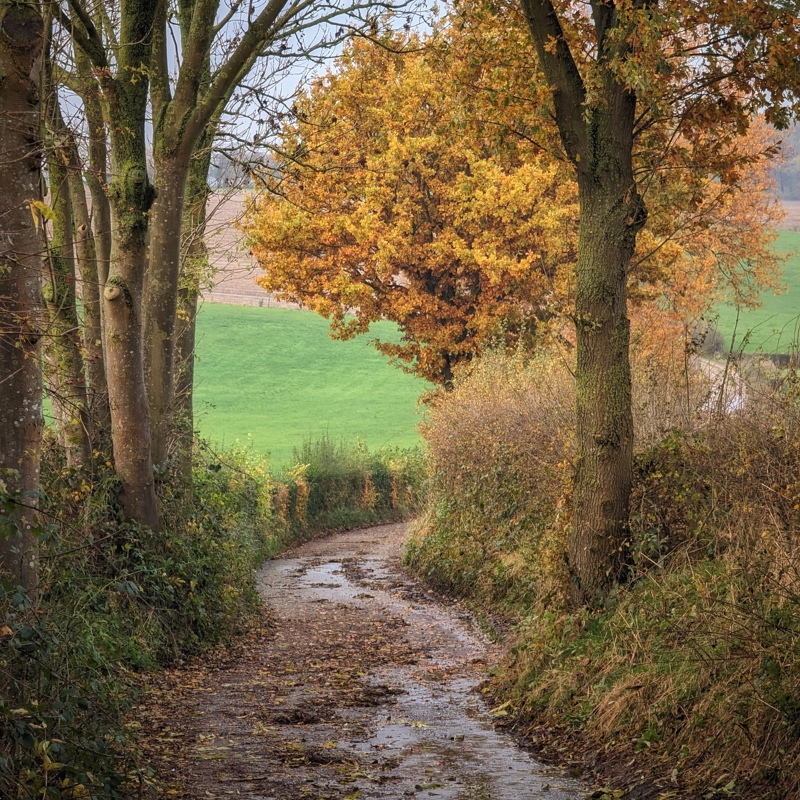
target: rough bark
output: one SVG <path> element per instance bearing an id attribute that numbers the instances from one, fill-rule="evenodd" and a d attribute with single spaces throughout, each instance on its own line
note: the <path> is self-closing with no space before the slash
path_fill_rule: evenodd
<path id="1" fill-rule="evenodd" d="M 23 500 L 11 529 L 0 528 L 0 578 L 25 587 L 34 601 L 37 588 L 37 541 L 32 529 L 35 518 L 35 493 L 38 489 L 41 438 L 43 425 L 41 404 L 42 386 L 39 352 L 42 320 L 40 303 L 42 240 L 34 224 L 30 204 L 40 194 L 41 150 L 39 139 L 40 115 L 41 63 L 44 27 L 39 3 L 16 3 L 0 0 L 0 186 L 4 187 L 0 195 L 0 479 L 9 495 L 17 494 Z"/>
<path id="2" fill-rule="evenodd" d="M 619 21 L 613 4 L 591 3 L 597 41 L 595 76 L 602 82 L 598 98 L 589 102 L 582 76 L 562 30 L 557 11 L 550 0 L 521 0 L 540 64 L 553 91 L 553 106 L 563 148 L 575 167 L 579 185 L 580 229 L 576 276 L 575 316 L 577 347 L 577 468 L 575 478 L 573 524 L 568 553 L 576 603 L 596 606 L 601 604 L 615 583 L 624 577 L 627 553 L 633 446 L 629 344 L 629 321 L 627 317 L 627 275 L 637 236 L 647 216 L 635 183 L 633 169 L 633 138 L 636 98 L 615 76 L 611 63 L 625 59 L 625 36 L 615 37 L 611 45 L 607 34 Z"/>
<path id="3" fill-rule="evenodd" d="M 146 103 L 148 90 L 147 69 L 149 64 L 155 8 L 155 0 L 130 0 L 121 4 L 120 44 L 116 78 L 105 81 L 107 122 L 111 143 L 113 177 L 108 187 L 112 216 L 112 256 L 103 295 L 107 374 L 112 424 L 112 441 L 115 469 L 122 484 L 122 503 L 127 517 L 155 530 L 159 524 L 151 456 L 150 418 L 144 380 L 141 315 L 148 218 L 154 195 L 147 171 L 145 140 Z"/>
<path id="4" fill-rule="evenodd" d="M 153 427 L 153 460 L 158 465 L 166 465 L 173 407 L 174 388 L 176 331 L 180 267 L 180 245 L 184 206 L 184 194 L 190 159 L 181 152 L 177 153 L 155 155 L 154 181 L 159 190 L 151 213 L 151 236 L 144 305 L 144 350 L 146 382 Z"/>
<path id="5" fill-rule="evenodd" d="M 629 507 L 632 475 L 633 435 L 629 349 L 630 325 L 627 315 L 627 271 L 636 241 L 630 222 L 635 202 L 630 193 L 631 183 L 609 187 L 593 185 L 591 181 L 580 181 L 580 233 L 576 280 L 575 310 L 577 350 L 576 383 L 577 437 L 579 456 L 575 475 L 573 529 L 569 544 L 569 561 L 574 581 L 574 596 L 578 603 L 599 604 L 615 583 L 623 579 L 627 558 Z"/>

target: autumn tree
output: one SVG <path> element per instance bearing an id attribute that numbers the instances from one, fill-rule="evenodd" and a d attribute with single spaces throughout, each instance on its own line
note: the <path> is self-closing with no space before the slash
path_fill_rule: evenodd
<path id="1" fill-rule="evenodd" d="M 726 142 L 717 142 L 718 155 L 732 171 L 725 182 L 714 171 L 708 172 L 696 166 L 688 169 L 678 146 L 666 154 L 659 172 L 650 173 L 643 187 L 643 196 L 648 206 L 648 222 L 637 238 L 637 246 L 628 272 L 631 299 L 638 304 L 644 298 L 654 300 L 659 308 L 690 328 L 721 303 L 753 308 L 761 303 L 761 294 L 766 291 L 780 292 L 783 288 L 780 278 L 783 257 L 772 248 L 785 213 L 777 197 L 775 165 L 781 146 L 781 134 L 757 116 L 744 133 Z M 647 274 L 646 283 L 639 278 Z"/>
<path id="2" fill-rule="evenodd" d="M 43 40 L 43 18 L 40 3 L 0 1 L 0 180 L 4 189 L 0 194 L 0 493 L 19 504 L 5 509 L 0 529 L 0 579 L 24 586 L 33 595 L 37 586 L 37 543 L 32 528 L 35 497 L 38 487 L 42 425 L 40 345 L 43 323 L 40 301 L 43 242 L 34 221 L 41 173 L 41 149 L 39 131 Z"/>
<path id="3" fill-rule="evenodd" d="M 517 25 L 514 45 L 498 46 L 513 33 L 498 21 L 454 15 L 436 35 L 424 40 L 392 34 L 379 42 L 353 41 L 328 75 L 321 77 L 297 103 L 295 118 L 285 126 L 275 158 L 262 172 L 263 189 L 245 224 L 254 252 L 264 268 L 261 286 L 330 317 L 334 336 L 345 337 L 367 330 L 370 322 L 384 318 L 396 321 L 405 335 L 402 343 L 378 342 L 380 349 L 435 382 L 448 383 L 453 364 L 470 359 L 488 341 L 515 342 L 521 331 L 544 333 L 548 319 L 554 331 L 563 331 L 571 307 L 577 237 L 577 182 L 558 155 L 557 130 L 541 113 L 547 99 L 546 83 L 519 82 L 531 50 L 525 25 Z M 770 248 L 769 225 L 777 210 L 763 181 L 777 144 L 764 124 L 720 147 L 720 156 L 738 169 L 737 181 L 721 182 L 714 170 L 689 162 L 680 147 L 672 147 L 642 189 L 651 209 L 650 221 L 638 244 L 627 281 L 634 303 L 654 300 L 686 317 L 706 309 L 734 286 L 739 297 L 773 283 L 777 260 Z"/>
<path id="4" fill-rule="evenodd" d="M 795 92 L 800 74 L 797 58 L 798 22 L 792 6 L 754 0 L 744 4 L 678 2 L 652 3 L 645 0 L 555 4 L 550 0 L 520 0 L 536 53 L 536 63 L 551 91 L 549 107 L 557 124 L 564 154 L 573 165 L 579 189 L 580 233 L 576 271 L 575 319 L 577 331 L 577 424 L 578 462 L 575 485 L 573 532 L 568 550 L 577 601 L 598 604 L 625 571 L 633 440 L 631 413 L 627 279 L 638 236 L 648 217 L 642 190 L 645 175 L 653 171 L 679 135 L 688 159 L 711 164 L 723 143 L 745 130 L 752 113 L 765 108 L 768 121 L 784 125 L 797 103 Z M 487 14 L 504 13 L 511 6 L 480 4 Z M 721 180 L 730 182 L 730 171 L 721 163 L 717 171 Z"/>
<path id="5" fill-rule="evenodd" d="M 418 353 L 474 349 L 484 334 L 513 309 L 536 317 L 560 312 L 572 318 L 577 348 L 579 458 L 576 471 L 574 531 L 569 551 L 578 602 L 597 602 L 624 571 L 632 446 L 628 304 L 654 298 L 686 314 L 695 313 L 732 288 L 740 298 L 773 281 L 778 261 L 770 251 L 768 227 L 776 212 L 759 177 L 777 147 L 767 133 L 747 129 L 757 101 L 744 101 L 744 84 L 692 85 L 693 65 L 680 56 L 660 71 L 637 52 L 639 74 L 655 69 L 657 89 L 649 83 L 648 105 L 637 117 L 631 91 L 613 77 L 630 54 L 611 46 L 618 13 L 596 23 L 577 9 L 570 18 L 569 37 L 552 35 L 539 55 L 556 66 L 539 72 L 526 20 L 516 6 L 475 3 L 457 5 L 444 32 L 445 47 L 402 57 L 393 51 L 415 48 L 414 42 L 383 41 L 381 49 L 355 42 L 340 63 L 298 104 L 296 121 L 285 130 L 277 165 L 265 171 L 266 196 L 259 200 L 248 228 L 255 253 L 266 269 L 261 285 L 331 316 L 337 336 L 363 330 L 370 320 L 385 317 L 399 321 L 407 342 L 384 348 L 413 362 Z M 601 50 L 580 55 L 590 65 L 563 62 L 562 48 L 600 35 Z M 551 89 L 564 77 L 577 82 L 570 98 Z M 490 324 L 477 327 L 473 307 L 459 302 L 466 294 Z M 411 291 L 439 269 L 447 278 L 427 282 L 427 294 Z M 576 199 L 580 204 L 580 234 L 574 224 Z M 495 293 L 478 291 L 483 285 L 508 288 Z M 742 103 L 721 99 L 735 89 Z"/>
<path id="6" fill-rule="evenodd" d="M 402 342 L 376 342 L 380 350 L 434 383 L 450 385 L 454 368 L 492 341 L 514 342 L 554 314 L 553 297 L 574 257 L 577 211 L 574 185 L 560 163 L 521 137 L 509 133 L 521 104 L 505 108 L 504 126 L 488 130 L 481 120 L 480 98 L 454 90 L 453 79 L 459 66 L 435 50 L 424 50 L 419 40 L 390 33 L 377 45 L 361 38 L 351 41 L 334 69 L 316 81 L 308 93 L 296 102 L 294 119 L 284 128 L 278 153 L 261 174 L 264 190 L 245 226 L 254 253 L 266 271 L 257 281 L 265 288 L 329 317 L 335 337 L 347 338 L 367 330 L 372 321 L 394 319 L 403 334 Z"/>

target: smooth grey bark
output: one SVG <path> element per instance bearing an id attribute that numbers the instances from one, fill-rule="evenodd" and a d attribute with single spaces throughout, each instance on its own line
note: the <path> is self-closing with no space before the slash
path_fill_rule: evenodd
<path id="1" fill-rule="evenodd" d="M 80 47 L 74 46 L 74 55 L 76 64 L 77 80 L 76 90 L 83 102 L 88 136 L 88 167 L 84 172 L 91 199 L 91 218 L 96 250 L 98 286 L 104 286 L 108 276 L 111 253 L 111 210 L 107 193 L 108 183 L 108 145 L 104 118 L 102 94 L 96 80 L 92 76 L 91 62 Z"/>
<path id="2" fill-rule="evenodd" d="M 84 108 L 88 145 L 88 164 L 81 161 L 73 136 L 69 141 L 69 177 L 75 227 L 75 254 L 81 281 L 81 297 L 83 308 L 83 329 L 85 345 L 90 415 L 94 444 L 105 451 L 110 444 L 110 412 L 105 361 L 103 314 L 101 291 L 108 278 L 111 249 L 111 210 L 107 193 L 108 179 L 108 149 L 102 102 L 102 94 L 92 72 L 91 61 L 80 47 L 74 45 L 75 76 L 70 86 L 80 97 Z M 88 187 L 91 207 L 87 201 L 86 192 Z"/>
<path id="3" fill-rule="evenodd" d="M 25 587 L 34 603 L 38 585 L 38 549 L 34 529 L 36 496 L 39 486 L 40 447 L 43 427 L 40 346 L 43 324 L 41 304 L 42 239 L 33 220 L 31 202 L 40 196 L 41 165 L 40 124 L 40 103 L 44 23 L 40 4 L 0 1 L 0 186 L 4 187 L 0 195 L 0 477 L 4 494 L 21 499 L 12 529 L 0 527 L 0 578 Z"/>
<path id="4" fill-rule="evenodd" d="M 155 464 L 165 466 L 169 451 L 169 443 L 173 427 L 176 336 L 180 266 L 180 248 L 182 225 L 184 218 L 184 196 L 189 158 L 182 155 L 155 158 L 154 184 L 159 188 L 150 217 L 151 230 L 144 310 L 144 352 L 148 397 L 153 423 L 153 459 Z"/>
<path id="5" fill-rule="evenodd" d="M 175 416 L 177 432 L 178 473 L 183 479 L 184 486 L 191 487 L 192 454 L 194 435 L 193 392 L 197 312 L 202 285 L 211 275 L 205 236 L 207 220 L 207 206 L 209 197 L 208 176 L 211 163 L 212 148 L 218 124 L 216 120 L 207 128 L 197 145 L 190 167 L 186 183 L 181 245 L 181 271 L 178 301 L 175 384 Z"/>
<path id="6" fill-rule="evenodd" d="M 104 431 L 110 420 L 104 352 L 102 342 L 102 327 L 99 268 L 97 244 L 92 226 L 80 162 L 74 140 L 71 136 L 65 147 L 68 159 L 68 179 L 73 212 L 75 257 L 81 284 L 82 322 L 86 370 L 88 381 L 88 402 L 92 436 L 97 444 L 97 433 Z"/>
<path id="7" fill-rule="evenodd" d="M 48 315 L 47 342 L 46 352 L 50 366 L 49 394 L 56 412 L 58 431 L 66 453 L 67 467 L 78 467 L 88 461 L 91 451 L 85 375 L 82 354 L 82 339 L 77 311 L 72 233 L 72 215 L 66 171 L 59 162 L 60 154 L 56 152 L 48 156 L 48 169 L 51 185 L 50 203 L 53 215 L 52 227 L 45 264 L 43 295 Z"/>

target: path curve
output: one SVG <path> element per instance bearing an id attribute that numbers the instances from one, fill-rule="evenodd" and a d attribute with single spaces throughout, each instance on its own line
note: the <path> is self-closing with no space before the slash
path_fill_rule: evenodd
<path id="1" fill-rule="evenodd" d="M 172 797 L 205 798 L 246 797 L 261 800 L 404 800 L 408 798 L 451 800 L 575 800 L 586 795 L 586 787 L 536 762 L 495 726 L 478 690 L 488 666 L 500 656 L 467 614 L 435 597 L 402 571 L 400 557 L 405 525 L 389 525 L 337 534 L 302 545 L 267 563 L 258 575 L 259 587 L 274 624 L 246 648 L 202 670 L 175 670 L 162 686 L 145 737 L 152 755 L 172 780 L 168 792 Z"/>

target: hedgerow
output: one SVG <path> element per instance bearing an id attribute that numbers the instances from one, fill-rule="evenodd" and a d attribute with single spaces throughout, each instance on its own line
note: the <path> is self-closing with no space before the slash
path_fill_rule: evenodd
<path id="1" fill-rule="evenodd" d="M 198 448 L 190 487 L 165 477 L 158 485 L 163 524 L 157 533 L 124 521 L 116 498 L 118 486 L 110 465 L 97 458 L 90 471 L 65 468 L 56 445 L 46 452 L 38 531 L 41 553 L 41 579 L 35 598 L 9 583 L 0 584 L 0 797 L 26 798 L 126 798 L 155 786 L 156 777 L 137 753 L 134 733 L 125 727 L 126 714 L 142 689 L 142 675 L 238 635 L 259 611 L 253 569 L 288 543 L 334 522 L 342 524 L 394 519 L 410 513 L 419 487 L 419 457 L 411 453 L 369 454 L 363 447 L 353 456 L 346 448 L 308 443 L 300 453 L 330 455 L 324 469 L 319 457 L 306 460 L 284 479 L 272 478 L 266 461 L 249 451 L 216 452 L 204 443 Z M 14 509 L 32 499 L 8 495 L 0 481 L 0 535 L 13 535 Z M 335 474 L 347 475 L 348 492 L 334 492 Z M 297 504 L 304 495 L 312 503 Z"/>
<path id="2" fill-rule="evenodd" d="M 640 448 L 636 457 L 630 531 L 631 575 L 597 612 L 574 608 L 570 602 L 570 579 L 564 555 L 570 522 L 570 496 L 573 465 L 569 365 L 543 353 L 530 360 L 491 354 L 434 407 L 426 434 L 432 471 L 431 492 L 405 558 L 414 570 L 441 587 L 469 598 L 479 608 L 504 615 L 514 627 L 513 642 L 491 685 L 505 714 L 532 730 L 560 730 L 559 746 L 577 742 L 630 789 L 644 777 L 651 788 L 637 787 L 637 796 L 786 798 L 800 795 L 800 455 L 800 416 L 792 382 L 768 396 L 751 387 L 749 405 L 720 414 L 702 371 L 685 386 L 685 413 L 664 420 L 664 398 L 681 392 L 659 388 L 658 381 L 675 380 L 681 369 L 643 372 L 640 358 L 635 382 Z"/>

